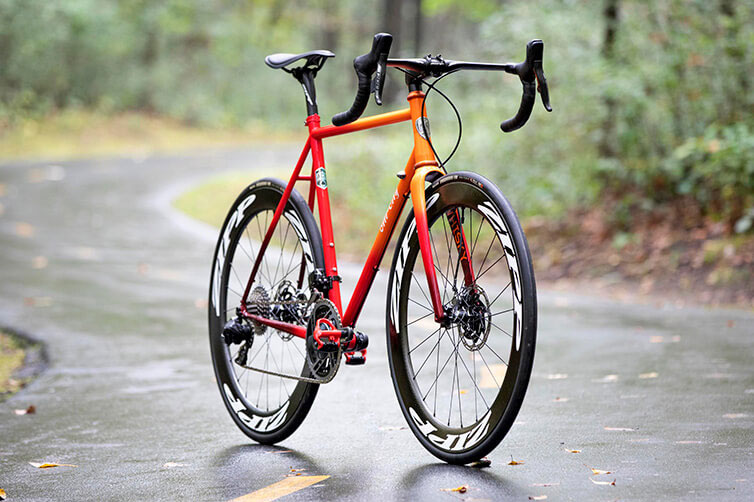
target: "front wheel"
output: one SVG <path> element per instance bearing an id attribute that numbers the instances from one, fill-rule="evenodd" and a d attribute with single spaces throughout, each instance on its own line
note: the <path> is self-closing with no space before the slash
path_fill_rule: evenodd
<path id="1" fill-rule="evenodd" d="M 411 429 L 424 447 L 437 457 L 450 463 L 463 464 L 478 460 L 496 447 L 511 427 L 523 401 L 532 369 L 536 334 L 536 294 L 533 270 L 528 246 L 519 222 L 509 203 L 495 185 L 475 173 L 459 172 L 441 177 L 427 189 L 427 209 L 430 238 L 438 283 L 444 307 L 450 321 L 443 326 L 435 321 L 429 294 L 413 215 L 409 216 L 398 241 L 389 280 L 387 308 L 388 353 L 393 382 L 402 411 Z M 457 242 L 465 242 L 468 253 L 459 253 Z M 469 258 L 470 267 L 461 262 Z"/>

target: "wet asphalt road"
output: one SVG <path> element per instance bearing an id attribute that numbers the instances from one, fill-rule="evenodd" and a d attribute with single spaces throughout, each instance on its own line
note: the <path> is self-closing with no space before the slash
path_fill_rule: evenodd
<path id="1" fill-rule="evenodd" d="M 443 465 L 426 452 L 405 427 L 389 378 L 384 339 L 385 272 L 379 275 L 358 327 L 372 339 L 365 367 L 343 367 L 335 381 L 322 388 L 304 425 L 278 448 L 255 445 L 236 429 L 223 406 L 213 377 L 205 326 L 205 302 L 214 231 L 170 211 L 170 199 L 190 185 L 224 170 L 251 169 L 294 162 L 298 151 L 281 148 L 277 151 L 202 152 L 195 155 L 0 166 L 0 324 L 30 333 L 46 342 L 51 367 L 24 390 L 0 406 L 0 484 L 11 500 L 228 500 L 281 481 L 292 468 L 331 478 L 287 496 L 284 500 L 521 500 L 546 495 L 549 500 L 754 500 L 754 316 L 751 312 L 625 305 L 594 297 L 540 292 L 539 342 L 532 381 L 519 420 L 491 457 L 492 467 L 484 470 Z M 346 291 L 353 286 L 356 267 L 340 265 Z M 27 463 L 48 461 L 78 465 L 41 470 Z M 35 404 L 35 415 L 16 416 L 12 410 Z M 465 495 L 442 490 L 468 484 Z M 608 470 L 613 473 L 593 476 L 590 468 Z M 512 458 L 524 464 L 506 465 Z"/>

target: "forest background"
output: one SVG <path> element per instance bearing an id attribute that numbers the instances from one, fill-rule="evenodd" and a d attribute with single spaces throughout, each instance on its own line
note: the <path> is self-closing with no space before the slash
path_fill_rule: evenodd
<path id="1" fill-rule="evenodd" d="M 521 84 L 509 76 L 468 72 L 442 80 L 441 86 L 462 113 L 464 134 L 460 150 L 448 165 L 448 170 L 475 169 L 499 184 L 525 222 L 539 278 L 595 281 L 639 293 L 661 292 L 708 302 L 754 304 L 754 3 L 731 0 L 538 0 L 314 0 L 0 0 L 0 156 L 7 158 L 56 158 L 144 148 L 303 140 L 304 101 L 300 88 L 290 77 L 263 65 L 265 54 L 327 48 L 336 53 L 316 79 L 322 122 L 349 106 L 356 89 L 351 60 L 369 49 L 373 33 L 384 30 L 395 35 L 392 56 L 414 57 L 433 53 L 453 59 L 501 62 L 522 60 L 526 41 L 536 37 L 545 40 L 545 63 L 554 112 L 548 115 L 538 103 L 527 127 L 510 135 L 501 134 L 498 123 L 516 112 Z M 397 127 L 327 143 L 330 184 L 339 213 L 338 246 L 352 253 L 369 247 L 376 228 L 409 149 L 404 130 Z M 212 181 L 178 201 L 184 209 L 201 217 L 224 209 L 249 175 Z M 457 135 L 457 123 L 450 107 L 436 93 L 429 98 L 433 137 L 441 156 L 449 154 Z M 404 84 L 397 71 L 389 80 L 386 110 L 402 106 Z M 368 114 L 383 111 L 370 103 Z"/>

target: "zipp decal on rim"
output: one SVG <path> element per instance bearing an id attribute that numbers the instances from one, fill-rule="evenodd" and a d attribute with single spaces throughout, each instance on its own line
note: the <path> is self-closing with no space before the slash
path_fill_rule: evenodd
<path id="1" fill-rule="evenodd" d="M 287 405 L 280 408 L 277 412 L 270 416 L 262 417 L 255 415 L 248 410 L 241 401 L 235 397 L 227 384 L 223 384 L 223 389 L 230 405 L 238 418 L 245 424 L 255 430 L 265 432 L 273 430 L 280 425 L 285 422 L 288 408 L 291 400 L 287 401 Z"/>
<path id="2" fill-rule="evenodd" d="M 476 208 L 485 215 L 500 239 L 506 255 L 506 259 L 511 277 L 512 293 L 514 301 L 514 314 L 515 348 L 517 352 L 520 348 L 522 333 L 522 306 L 521 283 L 519 267 L 514 245 L 510 237 L 510 233 L 506 227 L 504 222 L 490 201 L 485 201 Z"/>
<path id="3" fill-rule="evenodd" d="M 245 211 L 256 199 L 256 194 L 252 194 L 242 201 L 239 205 L 237 209 L 229 218 L 222 236 L 215 262 L 215 269 L 213 273 L 212 289 L 211 296 L 216 316 L 220 317 L 220 304 L 219 300 L 220 282 L 222 278 L 222 271 L 224 268 L 232 231 L 243 221 Z"/>
<path id="4" fill-rule="evenodd" d="M 467 449 L 472 447 L 479 443 L 487 434 L 489 427 L 489 420 L 491 416 L 491 411 L 490 409 L 474 428 L 460 434 L 449 434 L 444 438 L 433 433 L 437 430 L 430 422 L 423 422 L 421 418 L 413 408 L 409 407 L 409 413 L 412 419 L 421 432 L 431 441 L 443 449 L 451 451 L 457 451 Z"/>

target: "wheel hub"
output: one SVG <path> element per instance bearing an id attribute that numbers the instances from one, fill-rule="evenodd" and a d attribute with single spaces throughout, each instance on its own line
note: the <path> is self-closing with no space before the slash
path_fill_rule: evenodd
<path id="1" fill-rule="evenodd" d="M 485 345 L 491 326 L 491 316 L 488 297 L 480 286 L 476 285 L 472 287 L 464 287 L 460 289 L 449 305 L 443 307 L 447 314 L 449 324 L 456 329 L 460 335 L 461 341 L 466 348 L 471 351 L 478 351 Z"/>

